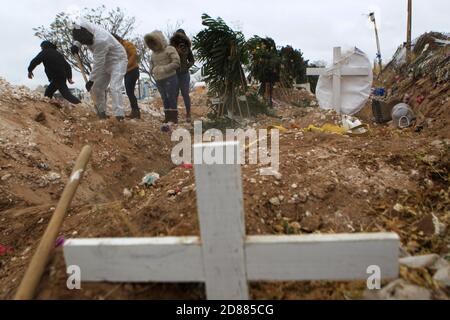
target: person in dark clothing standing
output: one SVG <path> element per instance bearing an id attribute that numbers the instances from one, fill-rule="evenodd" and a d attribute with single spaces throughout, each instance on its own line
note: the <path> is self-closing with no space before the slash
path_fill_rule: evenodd
<path id="1" fill-rule="evenodd" d="M 191 41 L 183 29 L 178 29 L 169 42 L 171 46 L 175 47 L 180 57 L 181 63 L 181 67 L 177 71 L 178 80 L 179 84 L 179 91 L 182 95 L 184 100 L 185 105 L 187 114 L 187 121 L 192 122 L 191 115 L 190 83 L 191 79 L 190 74 L 190 68 L 194 65 L 195 61 L 194 56 L 192 52 L 192 45 Z"/>
<path id="2" fill-rule="evenodd" d="M 78 104 L 82 102 L 71 93 L 67 85 L 67 81 L 71 84 L 75 84 L 72 80 L 72 71 L 71 67 L 62 54 L 57 51 L 57 46 L 48 41 L 44 41 L 41 45 L 42 50 L 31 62 L 28 69 L 28 78 L 32 80 L 34 76 L 33 71 L 39 64 L 43 63 L 45 68 L 45 72 L 50 82 L 50 83 L 45 92 L 45 96 L 51 99 L 57 90 L 66 100 L 73 104 Z"/>
<path id="3" fill-rule="evenodd" d="M 127 54 L 128 60 L 127 72 L 125 76 L 125 86 L 127 95 L 129 99 L 132 111 L 129 118 L 134 119 L 141 119 L 141 113 L 138 105 L 138 101 L 135 93 L 136 85 L 138 81 L 140 76 L 138 60 L 138 55 L 136 46 L 131 42 L 124 39 L 114 34 L 114 36 L 125 49 Z"/>

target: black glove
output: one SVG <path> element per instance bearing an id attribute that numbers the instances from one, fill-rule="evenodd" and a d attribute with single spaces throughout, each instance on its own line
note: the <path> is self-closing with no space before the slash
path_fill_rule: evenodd
<path id="1" fill-rule="evenodd" d="M 88 81 L 86 84 L 86 89 L 89 93 L 90 92 L 94 84 L 94 82 L 92 81 Z"/>
<path id="2" fill-rule="evenodd" d="M 80 54 L 79 53 L 80 50 L 78 46 L 74 45 L 72 45 L 71 48 L 71 53 L 74 55 Z"/>

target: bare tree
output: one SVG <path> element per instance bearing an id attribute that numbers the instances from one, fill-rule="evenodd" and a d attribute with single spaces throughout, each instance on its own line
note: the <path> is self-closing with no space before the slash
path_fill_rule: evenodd
<path id="1" fill-rule="evenodd" d="M 151 51 L 150 51 L 145 43 L 144 38 L 143 36 L 137 36 L 132 40 L 135 45 L 137 49 L 139 62 L 139 68 L 140 72 L 148 76 L 153 84 L 155 84 L 155 81 L 151 72 Z"/>
<path id="2" fill-rule="evenodd" d="M 184 22 L 183 20 L 177 20 L 177 21 L 173 23 L 169 20 L 168 22 L 167 20 L 166 27 L 164 33 L 168 40 L 173 36 L 175 32 L 181 28 L 183 26 Z"/>
<path id="3" fill-rule="evenodd" d="M 57 14 L 55 19 L 48 27 L 42 26 L 32 29 L 37 37 L 43 40 L 48 40 L 58 46 L 59 51 L 63 54 L 70 64 L 75 70 L 80 71 L 77 61 L 71 53 L 70 49 L 73 42 L 72 35 L 72 22 L 68 13 L 62 12 Z M 134 32 L 136 21 L 135 17 L 129 17 L 122 9 L 118 8 L 108 10 L 105 5 L 97 8 L 84 8 L 82 14 L 83 18 L 90 22 L 101 26 L 108 31 L 125 38 Z M 82 49 L 81 56 L 84 70 L 88 75 L 92 69 L 92 56 L 86 47 Z"/>

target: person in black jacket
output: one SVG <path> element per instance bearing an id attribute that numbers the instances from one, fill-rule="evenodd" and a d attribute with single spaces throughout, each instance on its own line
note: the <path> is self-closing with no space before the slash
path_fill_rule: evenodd
<path id="1" fill-rule="evenodd" d="M 28 69 L 28 78 L 32 80 L 34 76 L 33 71 L 39 64 L 43 63 L 45 68 L 45 72 L 50 82 L 50 83 L 45 92 L 45 96 L 52 99 L 55 92 L 59 91 L 64 98 L 73 104 L 78 104 L 82 102 L 71 93 L 67 85 L 67 81 L 71 84 L 73 84 L 72 77 L 72 71 L 71 67 L 62 54 L 57 51 L 57 47 L 52 43 L 48 41 L 44 41 L 41 45 L 42 50 L 31 62 Z"/>
<path id="2" fill-rule="evenodd" d="M 175 47 L 180 57 L 181 62 L 181 66 L 177 71 L 178 80 L 179 84 L 179 91 L 182 95 L 184 100 L 185 105 L 187 114 L 187 122 L 191 122 L 191 110 L 190 87 L 191 78 L 190 75 L 190 70 L 193 65 L 194 67 L 195 61 L 194 56 L 191 49 L 192 45 L 191 41 L 183 29 L 178 29 L 170 40 L 170 45 Z"/>

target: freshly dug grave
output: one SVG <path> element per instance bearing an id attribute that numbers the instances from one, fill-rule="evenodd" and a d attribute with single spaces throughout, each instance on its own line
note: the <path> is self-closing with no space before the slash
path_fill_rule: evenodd
<path id="1" fill-rule="evenodd" d="M 388 126 L 372 126 L 369 136 L 351 138 L 339 135 L 313 132 L 302 132 L 299 128 L 336 122 L 337 115 L 312 108 L 318 104 L 311 96 L 301 94 L 303 108 L 275 100 L 280 119 L 259 115 L 254 125 L 260 127 L 282 125 L 290 131 L 281 134 L 280 148 L 281 160 L 280 176 L 263 178 L 259 174 L 259 166 L 243 166 L 243 179 L 247 233 L 253 235 L 395 231 L 400 235 L 402 242 L 402 255 L 416 255 L 434 253 L 448 259 L 450 242 L 449 227 L 450 218 L 449 177 L 450 133 L 446 126 L 429 126 L 418 132 L 413 128 L 401 131 Z M 142 174 L 125 178 L 118 173 L 118 180 L 130 178 L 129 182 L 121 184 L 116 189 L 127 187 L 133 192 L 131 198 L 125 199 L 117 192 L 108 202 L 76 202 L 65 222 L 61 234 L 66 238 L 187 236 L 199 234 L 194 176 L 192 170 L 177 168 L 164 172 L 155 168 L 163 177 L 153 188 L 138 186 Z M 38 299 L 205 299 L 204 286 L 199 284 L 84 284 L 81 291 L 67 291 L 65 268 L 62 252 L 58 248 L 41 282 Z M 15 217 L 16 211 L 2 212 L 2 235 L 8 236 L 6 244 L 16 249 L 2 258 L 0 298 L 12 298 L 40 237 L 51 216 L 47 206 L 44 211 L 38 208 L 24 213 L 22 220 Z M 365 282 L 338 283 L 332 282 L 291 282 L 287 283 L 256 283 L 251 285 L 251 296 L 256 299 L 358 299 L 364 296 Z M 401 267 L 401 279 L 425 289 L 432 299 L 446 299 L 450 292 L 432 279 L 434 271 L 427 269 L 414 270 Z M 208 109 L 201 105 L 193 112 L 199 117 Z M 450 115 L 448 113 L 438 119 L 448 124 Z M 436 101 L 447 101 L 448 96 L 439 94 Z M 97 167 L 82 184 L 88 184 Z M 431 124 L 435 121 L 432 113 L 428 119 Z M 169 158 L 169 152 L 162 157 Z"/>
<path id="2" fill-rule="evenodd" d="M 258 173 L 259 166 L 244 166 L 243 171 L 247 233 L 251 235 L 262 234 L 293 234 L 395 231 L 401 236 L 403 254 L 415 255 L 433 253 L 443 256 L 448 255 L 449 236 L 448 227 L 436 233 L 431 212 L 446 227 L 450 221 L 449 208 L 449 137 L 430 137 L 423 133 L 415 133 L 413 129 L 400 131 L 384 127 L 373 128 L 369 136 L 352 138 L 326 133 L 301 132 L 295 127 L 304 127 L 312 123 L 318 125 L 335 120 L 335 115 L 310 108 L 301 110 L 303 117 L 283 117 L 282 124 L 287 128 L 295 128 L 281 135 L 281 176 L 262 178 Z M 153 188 L 133 187 L 133 198 L 102 205 L 93 205 L 74 208 L 66 220 L 62 234 L 66 237 L 139 237 L 199 235 L 194 177 L 192 170 L 177 168 L 162 178 Z M 204 285 L 132 284 L 83 284 L 82 291 L 70 291 L 65 288 L 66 279 L 64 262 L 60 251 L 55 255 L 41 284 L 40 299 L 204 299 Z M 290 283 L 258 283 L 251 286 L 252 297 L 259 299 L 355 299 L 363 297 L 365 283 L 294 282 Z M 445 298 L 448 292 L 431 280 L 432 271 L 402 269 L 402 278 L 428 289 L 433 298 Z M 4 297 L 11 297 L 15 285 L 20 279 L 20 272 L 9 273 L 6 279 L 10 284 Z M 15 270 L 22 270 L 31 253 L 31 248 L 23 260 L 17 259 L 12 263 Z M 292 107 L 280 108 L 280 113 L 292 114 Z M 182 191 L 175 196 L 171 196 L 173 190 Z M 45 222 L 51 215 L 46 213 Z"/>

